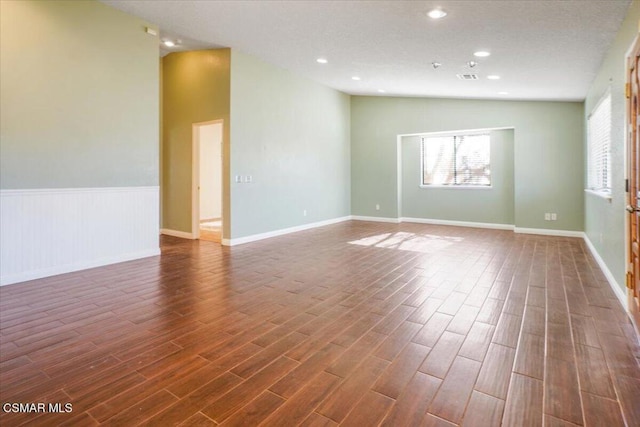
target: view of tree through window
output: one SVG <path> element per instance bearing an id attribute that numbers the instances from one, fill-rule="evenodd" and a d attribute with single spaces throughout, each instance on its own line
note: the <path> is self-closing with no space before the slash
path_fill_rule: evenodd
<path id="1" fill-rule="evenodd" d="M 491 186 L 490 149 L 490 134 L 476 134 L 474 135 L 437 136 L 422 138 L 422 185 L 445 186 L 449 185 L 472 186 Z"/>

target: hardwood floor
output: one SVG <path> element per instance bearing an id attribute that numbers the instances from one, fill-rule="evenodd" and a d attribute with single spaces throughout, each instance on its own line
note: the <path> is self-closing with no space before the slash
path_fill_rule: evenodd
<path id="1" fill-rule="evenodd" d="M 200 228 L 200 235 L 199 239 L 201 240 L 214 242 L 219 243 L 221 242 L 221 230 L 219 229 L 215 230 L 207 229 Z"/>
<path id="2" fill-rule="evenodd" d="M 200 236 L 200 240 L 212 241 L 215 242 L 220 243 L 222 238 L 222 224 L 220 218 L 209 220 L 204 220 L 200 222 L 200 227 L 199 232 Z"/>
<path id="3" fill-rule="evenodd" d="M 162 237 L 162 256 L 144 259 L 0 288 L 0 399 L 4 403 L 72 403 L 71 413 L 0 413 L 1 425 L 178 425 L 432 426 L 542 426 L 640 426 L 640 349 L 632 326 L 581 239 L 522 235 L 506 231 L 409 224 L 396 225 L 352 221 L 230 248 L 209 242 Z"/>

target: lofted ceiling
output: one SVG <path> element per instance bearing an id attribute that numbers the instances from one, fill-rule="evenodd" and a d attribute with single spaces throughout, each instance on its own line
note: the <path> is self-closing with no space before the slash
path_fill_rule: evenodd
<path id="1" fill-rule="evenodd" d="M 362 1 L 336 0 L 242 1 L 102 0 L 107 4 L 160 26 L 162 38 L 181 39 L 175 50 L 186 50 L 227 47 L 252 55 L 272 64 L 349 94 L 533 100 L 582 100 L 619 28 L 630 4 L 629 0 L 528 1 L 524 0 L 484 1 Z M 448 15 L 438 20 L 430 19 L 426 13 L 438 6 Z M 459 79 L 456 74 L 475 74 L 479 79 L 468 81 Z M 490 57 L 476 58 L 472 54 L 480 49 L 490 52 Z M 328 59 L 326 65 L 315 62 L 320 57 Z M 488 80 L 487 75 L 499 75 L 500 80 Z M 470 61 L 478 62 L 474 68 L 466 64 Z M 432 67 L 433 61 L 443 64 L 437 68 Z"/>

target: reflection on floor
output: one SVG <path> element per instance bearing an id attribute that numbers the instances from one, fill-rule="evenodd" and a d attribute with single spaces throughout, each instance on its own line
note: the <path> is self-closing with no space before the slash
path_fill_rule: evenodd
<path id="1" fill-rule="evenodd" d="M 200 240 L 211 241 L 221 243 L 221 229 L 222 225 L 221 223 L 221 219 L 213 219 L 211 220 L 205 220 L 200 223 Z"/>
<path id="2" fill-rule="evenodd" d="M 630 320 L 584 242 L 577 238 L 516 234 L 511 231 L 415 224 L 396 224 L 350 221 L 232 247 L 162 235 L 162 255 L 18 284 L 0 287 L 0 394 L 2 402 L 72 404 L 73 412 L 0 412 L 1 426 L 114 425 L 134 426 L 203 425 L 291 426 L 295 425 L 356 426 L 640 426 L 640 346 Z"/>

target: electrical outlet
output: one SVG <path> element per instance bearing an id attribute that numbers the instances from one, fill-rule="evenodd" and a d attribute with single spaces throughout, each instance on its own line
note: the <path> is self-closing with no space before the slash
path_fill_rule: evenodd
<path id="1" fill-rule="evenodd" d="M 375 208 L 378 212 L 380 210 L 380 206 L 381 205 L 377 204 L 376 203 Z"/>
<path id="2" fill-rule="evenodd" d="M 551 213 L 551 219 L 552 221 L 556 221 L 557 219 L 557 214 L 555 213 Z"/>
<path id="3" fill-rule="evenodd" d="M 252 175 L 247 175 L 245 178 L 245 182 L 248 183 L 252 183 Z"/>
<path id="4" fill-rule="evenodd" d="M 306 218 L 307 214 L 307 210 L 303 210 L 303 216 L 305 216 Z"/>
<path id="5" fill-rule="evenodd" d="M 236 175 L 235 178 L 235 182 L 238 183 L 242 183 L 242 176 L 240 175 Z"/>
<path id="6" fill-rule="evenodd" d="M 546 221 L 550 221 L 551 219 L 551 215 L 550 213 L 546 213 L 544 214 L 544 218 Z"/>

